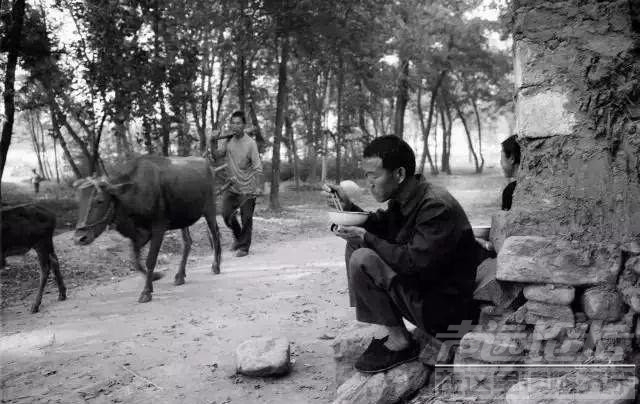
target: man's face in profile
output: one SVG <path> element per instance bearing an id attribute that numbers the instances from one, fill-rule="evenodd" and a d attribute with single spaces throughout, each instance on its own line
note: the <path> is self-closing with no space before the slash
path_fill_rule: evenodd
<path id="1" fill-rule="evenodd" d="M 404 178 L 404 169 L 402 168 L 391 171 L 383 168 L 382 159 L 379 157 L 371 157 L 363 159 L 362 167 L 364 171 L 368 186 L 373 196 L 377 202 L 385 202 L 395 195 L 400 186 L 400 184 Z"/>

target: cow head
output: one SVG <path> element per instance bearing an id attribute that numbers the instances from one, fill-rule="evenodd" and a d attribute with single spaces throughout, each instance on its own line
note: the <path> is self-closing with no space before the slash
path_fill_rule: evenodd
<path id="1" fill-rule="evenodd" d="M 90 178 L 75 181 L 74 186 L 77 190 L 78 204 L 78 220 L 74 237 L 75 243 L 81 245 L 87 245 L 91 243 L 105 230 L 107 225 L 113 220 L 115 213 L 115 209 L 116 199 L 124 184 L 116 185 L 111 184 L 106 178 Z"/>

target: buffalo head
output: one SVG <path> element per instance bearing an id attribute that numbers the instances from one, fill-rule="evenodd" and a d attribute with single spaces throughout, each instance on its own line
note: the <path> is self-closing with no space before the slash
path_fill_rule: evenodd
<path id="1" fill-rule="evenodd" d="M 107 225 L 113 221 L 115 213 L 116 198 L 123 185 L 114 185 L 104 178 L 86 178 L 75 182 L 74 185 L 77 191 L 78 207 L 78 220 L 74 236 L 75 243 L 81 245 L 87 245 L 91 243 L 106 229 Z"/>

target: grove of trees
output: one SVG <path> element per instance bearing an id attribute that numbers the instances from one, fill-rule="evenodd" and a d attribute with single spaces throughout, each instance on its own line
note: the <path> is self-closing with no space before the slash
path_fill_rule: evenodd
<path id="1" fill-rule="evenodd" d="M 46 1 L 2 0 L 0 40 L 3 102 L 0 177 L 3 173 L 17 114 L 23 116 L 38 155 L 44 152 L 44 137 L 54 140 L 74 177 L 107 173 L 111 165 L 140 152 L 183 156 L 204 154 L 212 130 L 220 128 L 234 109 L 244 109 L 271 170 L 266 176 L 271 181 L 270 207 L 279 208 L 278 184 L 285 164 L 297 186 L 301 178 L 311 182 L 327 178 L 328 158 L 336 181 L 355 168 L 354 160 L 366 142 L 385 133 L 404 137 L 407 115 L 416 116 L 424 149 L 419 151 L 419 171 L 450 173 L 451 129 L 456 120 L 463 125 L 477 173 L 482 172 L 484 161 L 481 146 L 483 121 L 511 103 L 510 64 L 508 55 L 489 46 L 489 33 L 500 31 L 497 23 L 475 16 L 482 0 L 319 0 L 52 0 Z M 39 161 L 40 171 L 47 176 L 60 175 L 58 168 Z M 439 125 L 439 157 L 430 147 Z"/>

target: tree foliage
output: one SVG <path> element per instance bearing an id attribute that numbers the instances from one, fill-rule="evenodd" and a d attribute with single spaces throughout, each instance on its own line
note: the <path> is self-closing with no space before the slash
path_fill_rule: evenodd
<path id="1" fill-rule="evenodd" d="M 63 15 L 65 28 L 73 27 L 73 41 L 62 43 L 56 38 L 63 26 L 54 24 L 44 8 L 26 6 L 27 28 L 18 60 L 28 74 L 21 93 L 20 109 L 45 111 L 47 132 L 59 142 L 76 177 L 104 170 L 105 162 L 126 158 L 133 153 L 156 153 L 168 155 L 204 154 L 212 129 L 223 127 L 232 109 L 244 109 L 266 160 L 271 159 L 271 206 L 278 208 L 278 180 L 289 171 L 279 164 L 283 147 L 297 179 L 326 180 L 329 174 L 337 181 L 356 170 L 354 163 L 364 144 L 376 136 L 391 133 L 404 137 L 409 119 L 418 120 L 423 149 L 418 151 L 421 171 L 428 160 L 431 172 L 447 171 L 450 136 L 454 121 L 464 127 L 478 172 L 482 171 L 482 125 L 488 115 L 497 113 L 510 104 L 509 58 L 489 46 L 488 33 L 500 31 L 498 24 L 474 16 L 480 0 L 409 0 L 395 3 L 381 0 L 327 1 L 297 0 L 173 0 L 55 0 L 55 10 Z M 444 128 L 439 164 L 433 152 L 436 121 Z"/>

